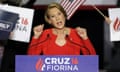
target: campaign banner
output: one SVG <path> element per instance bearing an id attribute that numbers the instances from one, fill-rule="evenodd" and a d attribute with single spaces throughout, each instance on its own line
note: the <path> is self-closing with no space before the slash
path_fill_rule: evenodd
<path id="1" fill-rule="evenodd" d="M 34 11 L 35 10 L 31 9 L 19 7 L 7 5 L 4 5 L 0 7 L 0 9 L 1 9 L 11 12 L 18 13 L 20 18 L 19 18 L 18 22 L 17 22 L 15 27 L 10 38 L 12 40 L 20 41 L 25 42 L 29 42 L 30 40 L 31 31 L 33 19 Z"/>
<path id="2" fill-rule="evenodd" d="M 109 17 L 112 22 L 111 21 L 110 28 L 110 40 L 113 41 L 120 41 L 120 8 L 110 8 L 108 9 L 109 13 Z"/>
<path id="3" fill-rule="evenodd" d="M 65 56 L 61 55 L 63 56 L 56 56 L 58 55 L 55 56 L 51 55 L 53 56 L 49 56 L 41 55 L 43 56 L 37 55 L 38 56 L 30 55 L 16 55 L 15 60 L 15 72 L 98 72 L 98 56 L 96 55 L 85 55 L 87 56 L 80 55 L 82 56 L 78 55 Z"/>
<path id="4" fill-rule="evenodd" d="M 12 32 L 15 27 L 16 24 L 18 19 L 19 19 L 19 14 L 11 12 L 10 12 L 0 9 L 0 40 L 7 40 L 9 37 L 10 32 Z"/>

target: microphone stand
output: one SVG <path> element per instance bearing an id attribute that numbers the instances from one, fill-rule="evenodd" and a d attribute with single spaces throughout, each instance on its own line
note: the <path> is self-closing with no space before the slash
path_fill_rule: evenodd
<path id="1" fill-rule="evenodd" d="M 47 38 L 44 40 L 35 44 L 31 45 L 30 46 L 30 47 L 35 46 L 39 44 L 41 44 L 47 41 L 50 36 L 51 35 L 47 34 Z"/>

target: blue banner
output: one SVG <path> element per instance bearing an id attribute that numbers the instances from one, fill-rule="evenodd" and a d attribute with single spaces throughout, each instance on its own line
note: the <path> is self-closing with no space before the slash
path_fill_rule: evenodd
<path id="1" fill-rule="evenodd" d="M 7 40 L 11 31 L 14 29 L 18 19 L 19 19 L 19 15 L 15 13 L 10 12 L 0 9 L 0 40 Z"/>
<path id="2" fill-rule="evenodd" d="M 33 55 L 31 56 L 27 55 L 29 56 L 25 55 L 17 55 L 16 58 L 15 68 L 15 72 L 98 72 L 98 56 L 96 55 L 88 55 L 82 56 L 84 55 L 79 56 L 81 55 L 77 56 L 76 55 L 74 56 L 75 55 L 69 56 L 45 56 L 46 55 L 40 56 L 33 56 Z"/>

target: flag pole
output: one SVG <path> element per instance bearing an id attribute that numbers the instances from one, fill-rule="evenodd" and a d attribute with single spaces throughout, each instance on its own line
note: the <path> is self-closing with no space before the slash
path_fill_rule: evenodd
<path id="1" fill-rule="evenodd" d="M 97 10 L 98 13 L 104 17 L 105 21 L 109 24 L 111 23 L 111 19 L 110 21 L 109 17 L 105 16 L 95 5 L 92 5 L 95 10 Z"/>
<path id="2" fill-rule="evenodd" d="M 97 12 L 105 18 L 105 15 L 94 5 L 92 5 L 95 10 L 97 10 Z"/>

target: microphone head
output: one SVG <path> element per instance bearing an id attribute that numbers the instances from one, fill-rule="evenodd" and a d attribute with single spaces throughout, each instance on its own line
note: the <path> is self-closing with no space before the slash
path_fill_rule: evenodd
<path id="1" fill-rule="evenodd" d="M 47 34 L 47 37 L 50 37 L 50 34 Z"/>
<path id="2" fill-rule="evenodd" d="M 66 36 L 67 39 L 69 37 L 67 33 Z"/>

